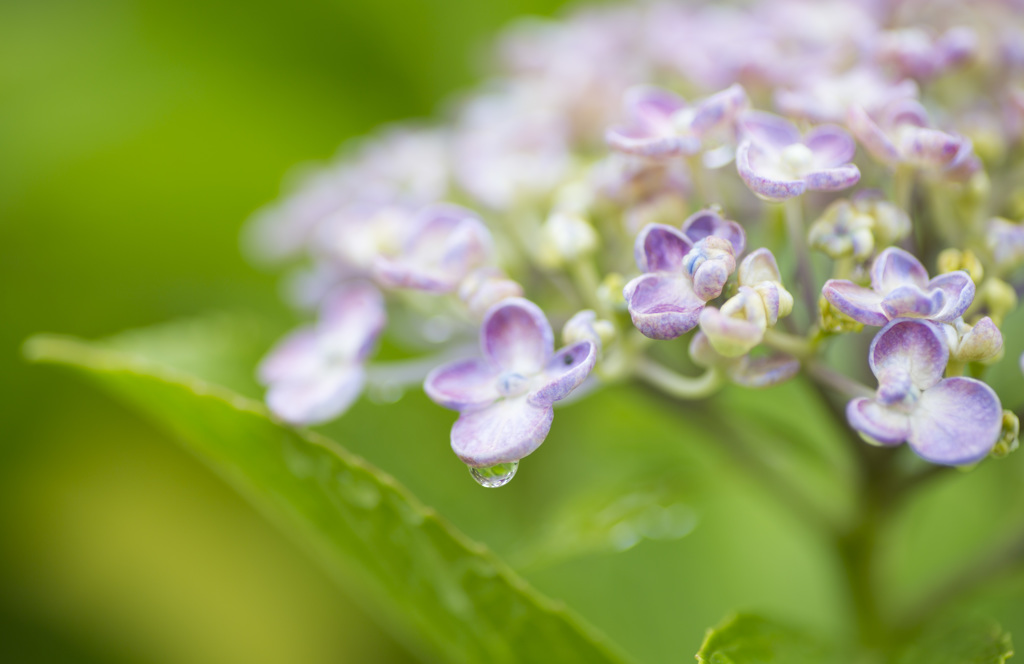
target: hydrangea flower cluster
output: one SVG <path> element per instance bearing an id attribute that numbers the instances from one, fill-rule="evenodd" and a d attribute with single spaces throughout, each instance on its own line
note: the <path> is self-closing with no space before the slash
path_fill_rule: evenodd
<path id="1" fill-rule="evenodd" d="M 287 291 L 296 307 L 317 312 L 319 322 L 293 333 L 268 355 L 259 371 L 274 415 L 301 426 L 339 417 L 374 378 L 376 338 L 417 358 L 390 364 L 389 381 L 422 385 L 432 400 L 459 413 L 451 432 L 451 447 L 483 485 L 498 486 L 548 437 L 555 404 L 611 382 L 638 379 L 681 399 L 705 398 L 729 384 L 761 389 L 798 376 L 818 382 L 846 404 L 847 425 L 873 445 L 907 444 L 921 458 L 939 465 L 972 465 L 1006 444 L 1017 419 L 983 381 L 988 366 L 1004 357 L 1002 326 L 1015 309 L 1024 274 L 1024 10 L 1013 0 L 952 2 L 837 0 L 775 0 L 716 7 L 661 1 L 580 11 L 559 23 L 526 22 L 506 32 L 499 45 L 500 72 L 441 124 L 392 126 L 349 147 L 254 217 L 250 242 L 260 259 L 292 265 Z M 686 344 L 691 362 L 669 367 L 655 359 L 661 344 Z M 862 337 L 861 350 L 829 365 L 827 348 L 842 337 Z M 562 325 L 565 347 L 556 352 L 551 321 Z M 480 357 L 464 349 L 474 335 L 479 337 Z"/>

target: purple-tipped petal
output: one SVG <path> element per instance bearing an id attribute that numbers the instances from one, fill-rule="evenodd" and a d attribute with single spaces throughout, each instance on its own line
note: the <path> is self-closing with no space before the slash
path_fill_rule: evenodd
<path id="1" fill-rule="evenodd" d="M 592 341 L 580 341 L 561 350 L 552 357 L 542 372 L 542 381 L 528 396 L 530 402 L 537 406 L 548 406 L 564 398 L 584 381 L 593 369 L 597 358 L 597 347 Z"/>
<path id="2" fill-rule="evenodd" d="M 620 152 L 655 159 L 665 158 L 680 155 L 689 155 L 697 153 L 700 149 L 700 141 L 696 137 L 685 135 L 651 136 L 644 131 L 636 128 L 622 127 L 612 127 L 605 132 L 605 141 L 610 148 Z"/>
<path id="3" fill-rule="evenodd" d="M 699 323 L 702 331 L 707 337 L 713 348 L 720 354 L 726 357 L 738 357 L 748 352 L 763 340 L 764 333 L 767 327 L 767 318 L 761 298 L 752 288 L 741 286 L 738 293 L 724 304 L 720 310 L 712 307 L 706 308 L 701 314 Z"/>
<path id="4" fill-rule="evenodd" d="M 741 85 L 735 84 L 726 89 L 711 95 L 698 104 L 690 124 L 690 129 L 699 136 L 709 133 L 728 123 L 732 122 L 737 113 L 749 106 L 749 98 Z"/>
<path id="5" fill-rule="evenodd" d="M 881 307 L 890 320 L 903 317 L 914 318 L 934 319 L 943 309 L 946 304 L 946 296 L 941 290 L 933 289 L 926 291 L 912 285 L 904 285 L 894 289 L 882 297 Z"/>
<path id="6" fill-rule="evenodd" d="M 853 428 L 877 442 L 886 445 L 895 445 L 904 442 L 911 434 L 911 426 L 910 419 L 907 414 L 879 404 L 869 399 L 863 398 L 856 398 L 848 403 L 846 412 L 848 421 Z"/>
<path id="7" fill-rule="evenodd" d="M 526 396 L 501 400 L 484 408 L 462 413 L 453 426 L 451 434 L 452 449 L 463 462 L 472 467 L 484 467 L 516 461 L 535 451 L 547 436 L 553 417 L 553 409 L 549 407 L 540 407 L 530 404 Z"/>
<path id="8" fill-rule="evenodd" d="M 317 336 L 313 327 L 304 327 L 292 332 L 276 344 L 260 363 L 257 370 L 257 376 L 260 383 L 264 385 L 268 385 L 285 380 L 290 375 L 303 375 L 315 371 L 320 364 L 321 360 L 317 351 Z"/>
<path id="9" fill-rule="evenodd" d="M 952 321 L 961 316 L 972 303 L 975 295 L 975 286 L 973 281 L 965 271 L 956 271 L 940 275 L 928 282 L 928 288 L 940 290 L 944 295 L 945 303 L 941 310 L 934 316 L 935 320 L 946 322 Z"/>
<path id="10" fill-rule="evenodd" d="M 881 306 L 882 296 L 873 290 L 857 285 L 850 281 L 833 279 L 826 282 L 821 292 L 828 302 L 840 312 L 861 323 L 874 326 L 883 326 L 889 321 Z"/>
<path id="11" fill-rule="evenodd" d="M 800 141 L 800 132 L 792 122 L 774 114 L 761 111 L 751 110 L 741 114 L 738 122 L 741 135 L 744 139 L 748 139 L 763 148 L 775 151 L 780 151 L 790 145 Z"/>
<path id="12" fill-rule="evenodd" d="M 847 125 L 866 150 L 874 157 L 883 163 L 891 165 L 896 164 L 900 161 L 901 156 L 897 147 L 865 110 L 858 106 L 854 106 L 849 109 L 847 117 Z"/>
<path id="13" fill-rule="evenodd" d="M 375 287 L 365 283 L 345 284 L 331 292 L 324 300 L 316 330 L 319 345 L 329 354 L 357 361 L 365 359 L 373 349 L 378 336 L 386 324 L 386 313 L 383 296 Z"/>
<path id="14" fill-rule="evenodd" d="M 986 384 L 970 378 L 955 377 L 942 380 L 922 394 L 911 417 L 911 434 L 908 439 L 909 446 L 921 457 L 931 462 L 944 465 L 961 465 L 973 463 L 985 457 L 999 439 L 1002 423 L 1002 407 L 994 391 Z"/>
<path id="15" fill-rule="evenodd" d="M 634 246 L 634 255 L 638 268 L 644 272 L 655 272 L 659 271 L 674 272 L 680 271 L 684 258 L 693 247 L 693 242 L 678 229 L 662 224 L 650 224 L 642 229 L 636 239 Z"/>
<path id="16" fill-rule="evenodd" d="M 898 319 L 889 323 L 872 340 L 869 350 L 869 366 L 882 387 L 888 383 L 901 384 L 906 380 L 919 390 L 927 390 L 941 379 L 949 358 L 949 349 L 940 329 L 934 324 L 925 321 L 910 319 Z"/>
<path id="17" fill-rule="evenodd" d="M 781 355 L 780 356 L 752 358 L 746 355 L 740 362 L 729 370 L 730 379 L 735 383 L 745 387 L 757 389 L 769 387 L 789 380 L 799 372 L 800 362 L 792 357 Z"/>
<path id="18" fill-rule="evenodd" d="M 746 237 L 744 229 L 735 221 L 724 219 L 713 209 L 705 209 L 693 214 L 684 221 L 681 228 L 683 234 L 695 243 L 709 236 L 720 237 L 730 242 L 735 256 L 741 255 L 745 248 Z"/>
<path id="19" fill-rule="evenodd" d="M 693 274 L 693 290 L 696 296 L 706 302 L 719 296 L 735 266 L 735 261 L 707 260 L 702 263 Z"/>
<path id="20" fill-rule="evenodd" d="M 741 263 L 737 272 L 739 283 L 745 286 L 754 286 L 762 282 L 781 282 L 782 278 L 775 258 L 770 250 L 762 247 L 750 253 Z"/>
<path id="21" fill-rule="evenodd" d="M 272 413 L 282 420 L 295 425 L 314 425 L 329 421 L 347 410 L 358 397 L 365 382 L 365 372 L 362 366 L 357 364 L 344 364 L 291 377 L 271 384 L 266 395 L 266 402 Z"/>
<path id="22" fill-rule="evenodd" d="M 737 170 L 742 180 L 755 195 L 766 200 L 778 202 L 801 195 L 806 189 L 806 184 L 802 179 L 798 180 L 787 177 L 767 163 L 766 156 L 761 152 L 759 147 L 748 140 L 740 144 L 736 155 Z"/>
<path id="23" fill-rule="evenodd" d="M 501 369 L 527 375 L 536 373 L 542 368 L 553 353 L 553 332 L 547 318 L 536 304 L 521 298 L 509 298 L 498 303 L 487 312 L 481 328 L 481 346 L 484 356 Z"/>
<path id="24" fill-rule="evenodd" d="M 1000 331 L 990 317 L 986 316 L 980 320 L 960 339 L 956 354 L 956 359 L 962 362 L 979 361 L 989 361 L 999 356 L 1003 347 L 1003 338 Z"/>
<path id="25" fill-rule="evenodd" d="M 626 94 L 625 106 L 629 121 L 626 126 L 611 127 L 604 136 L 608 145 L 618 151 L 653 158 L 667 157 L 682 154 L 694 154 L 700 150 L 700 141 L 695 136 L 678 134 L 674 124 L 674 115 L 686 106 L 686 102 L 672 92 L 652 86 L 632 88 Z"/>
<path id="26" fill-rule="evenodd" d="M 647 337 L 661 340 L 677 338 L 697 326 L 701 310 L 705 307 L 705 302 L 696 295 L 689 280 L 683 276 L 654 273 L 642 275 L 631 281 L 624 287 L 624 295 L 631 318 L 637 329 Z"/>
<path id="27" fill-rule="evenodd" d="M 408 288 L 432 292 L 451 292 L 474 269 L 487 263 L 493 251 L 491 233 L 472 212 L 458 206 L 447 204 L 436 204 L 423 209 L 417 216 L 417 227 L 408 240 L 402 252 L 395 256 L 377 256 L 374 262 L 374 273 L 380 283 L 390 288 Z"/>
<path id="28" fill-rule="evenodd" d="M 463 411 L 482 407 L 495 401 L 499 396 L 496 384 L 500 371 L 489 362 L 482 359 L 469 359 L 450 363 L 434 369 L 427 376 L 424 383 L 424 390 L 429 398 L 443 407 L 458 411 Z"/>
<path id="29" fill-rule="evenodd" d="M 802 174 L 807 189 L 819 191 L 839 191 L 854 186 L 860 179 L 860 172 L 857 166 L 851 163 L 839 167 L 813 171 Z"/>
<path id="30" fill-rule="evenodd" d="M 848 132 L 840 127 L 832 125 L 822 125 L 813 129 L 804 137 L 803 142 L 811 151 L 813 155 L 813 167 L 817 170 L 829 169 L 848 164 L 852 159 L 856 151 L 855 142 Z"/>
<path id="31" fill-rule="evenodd" d="M 876 258 L 871 269 L 871 288 L 880 293 L 887 293 L 902 285 L 914 285 L 923 289 L 928 287 L 928 275 L 926 270 L 917 258 L 908 252 L 897 247 L 889 247 L 880 253 Z"/>
<path id="32" fill-rule="evenodd" d="M 918 166 L 935 169 L 942 169 L 948 166 L 959 154 L 965 139 L 938 130 L 927 128 L 905 128 L 899 133 L 898 147 L 904 158 Z"/>

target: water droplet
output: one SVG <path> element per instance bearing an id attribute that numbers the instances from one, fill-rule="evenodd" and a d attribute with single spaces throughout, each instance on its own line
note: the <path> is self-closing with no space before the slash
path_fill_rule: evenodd
<path id="1" fill-rule="evenodd" d="M 470 467 L 469 470 L 471 475 L 477 483 L 486 488 L 495 488 L 503 486 L 513 479 L 517 471 L 519 463 L 517 460 L 509 463 L 505 463 L 487 467 Z"/>

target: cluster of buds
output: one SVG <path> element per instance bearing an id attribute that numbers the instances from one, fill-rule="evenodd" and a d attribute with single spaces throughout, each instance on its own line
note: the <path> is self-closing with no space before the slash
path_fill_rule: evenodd
<path id="1" fill-rule="evenodd" d="M 872 444 L 902 444 L 936 465 L 965 465 L 1014 449 L 1018 421 L 983 380 L 986 368 L 1006 355 L 1001 327 L 1011 323 L 1024 275 L 1024 195 L 1024 10 L 1016 0 L 940 1 L 867 2 L 852 0 L 766 0 L 752 5 L 704 7 L 668 0 L 582 11 L 558 23 L 517 25 L 499 42 L 500 73 L 481 93 L 467 96 L 448 123 L 392 128 L 347 148 L 330 164 L 305 177 L 280 201 L 259 212 L 250 227 L 257 257 L 294 266 L 288 293 L 297 307 L 318 312 L 318 323 L 293 333 L 268 355 L 260 370 L 271 412 L 294 425 L 318 424 L 342 415 L 374 374 L 373 351 L 380 335 L 420 357 L 388 374 L 419 385 L 439 405 L 458 411 L 450 445 L 482 485 L 497 486 L 511 478 L 520 459 L 538 449 L 552 426 L 554 403 L 610 381 L 641 379 L 680 398 L 704 398 L 727 383 L 762 389 L 805 373 L 846 392 L 848 424 Z M 825 349 L 837 336 L 873 334 L 867 354 L 842 370 L 878 378 L 877 391 L 825 364 Z M 698 376 L 654 360 L 654 346 L 684 342 Z M 473 336 L 479 339 L 480 357 L 446 361 Z M 556 352 L 551 321 L 561 324 L 565 348 Z M 433 356 L 439 366 L 428 373 L 419 369 Z"/>

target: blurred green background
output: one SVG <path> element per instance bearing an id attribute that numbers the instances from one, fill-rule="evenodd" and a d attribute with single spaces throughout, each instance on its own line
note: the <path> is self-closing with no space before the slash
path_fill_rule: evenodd
<path id="1" fill-rule="evenodd" d="M 28 334 L 43 330 L 95 336 L 224 308 L 281 314 L 275 278 L 246 264 L 238 249 L 241 224 L 253 210 L 277 197 L 282 177 L 299 162 L 326 160 L 344 139 L 365 133 L 382 122 L 431 115 L 445 96 L 478 80 L 486 41 L 500 26 L 521 13 L 550 14 L 563 3 L 553 0 L 390 0 L 374 3 L 333 0 L 266 1 L 178 0 L 4 0 L 0 5 L 0 369 L 2 421 L 6 423 L 0 466 L 0 661 L 245 662 L 405 661 L 406 655 L 334 589 L 313 565 L 207 471 L 137 416 L 65 373 L 28 366 L 20 358 L 20 344 Z"/>
<path id="2" fill-rule="evenodd" d="M 283 176 L 297 164 L 328 159 L 342 141 L 388 121 L 433 115 L 448 96 L 477 82 L 487 66 L 487 44 L 499 28 L 521 13 L 552 15 L 564 4 L 553 0 L 391 0 L 379 3 L 308 0 L 290 2 L 4 0 L 0 5 L 0 365 L 4 434 L 0 465 L 0 662 L 284 663 L 413 661 L 405 649 L 374 624 L 360 599 L 345 593 L 227 487 L 146 421 L 67 373 L 24 364 L 18 347 L 32 332 L 51 331 L 92 337 L 226 309 L 279 322 L 279 330 L 252 329 L 251 348 L 232 349 L 252 362 L 290 318 L 278 296 L 277 277 L 248 265 L 239 251 L 239 230 L 250 212 L 277 197 Z M 800 473 L 824 509 L 841 510 L 848 461 L 833 442 L 842 436 L 811 409 L 788 420 L 779 403 L 818 403 L 807 389 L 793 384 L 770 396 L 732 390 L 708 408 L 665 411 L 644 391 L 612 390 L 560 412 L 551 438 L 506 489 L 485 492 L 473 484 L 445 444 L 453 416 L 412 393 L 391 407 L 364 401 L 327 432 L 397 477 L 461 528 L 507 557 L 541 590 L 572 605 L 643 662 L 689 661 L 705 629 L 735 607 L 762 610 L 836 633 L 848 620 L 837 570 L 818 540 L 754 488 L 714 450 L 718 437 L 739 434 L 706 425 L 740 409 L 761 424 L 756 439 L 784 472 Z M 886 573 L 906 583 L 903 603 L 1002 531 L 1021 527 L 1023 465 L 1017 455 L 938 488 L 898 520 Z M 637 545 L 613 525 L 631 496 L 673 505 L 675 523 Z M 1024 579 L 1015 578 L 984 599 L 985 610 L 1024 631 Z M 1012 366 L 997 373 L 1004 392 L 1024 395 Z M 1009 352 L 1019 352 L 1024 336 L 1008 337 Z"/>

